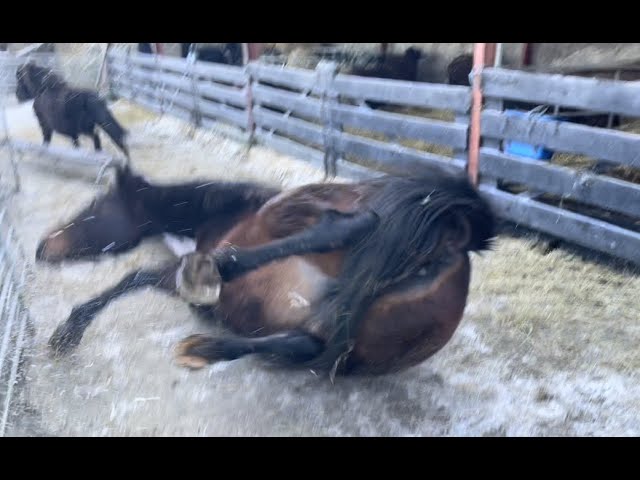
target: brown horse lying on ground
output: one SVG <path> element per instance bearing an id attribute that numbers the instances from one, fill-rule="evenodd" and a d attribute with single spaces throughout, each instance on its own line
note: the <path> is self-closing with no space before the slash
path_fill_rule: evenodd
<path id="1" fill-rule="evenodd" d="M 176 351 L 179 364 L 196 369 L 217 361 L 237 359 L 248 354 L 260 354 L 284 365 L 323 369 L 332 375 L 352 373 L 383 374 L 417 365 L 441 349 L 453 335 L 465 310 L 470 278 L 469 252 L 489 250 L 496 223 L 492 211 L 463 174 L 450 174 L 430 166 L 410 176 L 386 176 L 350 184 L 330 183 L 310 184 L 284 192 L 254 183 L 219 182 L 154 185 L 125 167 L 117 169 L 115 186 L 66 225 L 47 235 L 36 250 L 39 261 L 56 262 L 130 250 L 144 238 L 161 234 L 176 234 L 193 238 L 197 249 L 162 269 L 134 271 L 112 288 L 72 310 L 70 317 L 57 328 L 49 344 L 60 355 L 76 347 L 93 319 L 112 299 L 148 285 L 180 296 L 196 308 L 215 315 L 234 334 L 220 337 L 194 335 L 180 342 Z"/>

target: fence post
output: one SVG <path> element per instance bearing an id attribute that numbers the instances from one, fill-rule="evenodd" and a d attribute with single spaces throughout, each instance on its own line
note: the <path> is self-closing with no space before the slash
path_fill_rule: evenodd
<path id="1" fill-rule="evenodd" d="M 160 58 L 157 52 L 154 55 L 154 64 L 152 74 L 152 78 L 156 77 L 154 81 L 154 87 L 156 99 L 159 101 L 160 109 L 160 114 L 164 116 L 164 86 L 161 80 L 161 74 L 162 70 L 160 64 Z"/>
<path id="2" fill-rule="evenodd" d="M 247 121 L 247 128 L 248 136 L 247 141 L 249 146 L 253 145 L 255 138 L 255 133 L 256 127 L 253 109 L 254 109 L 253 88 L 255 79 L 252 70 L 253 61 L 252 61 L 245 64 L 244 70 L 246 77 L 246 82 L 245 87 L 246 91 Z"/>
<path id="3" fill-rule="evenodd" d="M 333 107 L 337 105 L 338 101 L 338 96 L 334 88 L 334 79 L 337 73 L 337 63 L 329 61 L 320 61 L 316 68 L 317 77 L 321 100 L 321 118 L 323 126 L 323 132 L 325 176 L 325 180 L 330 176 L 336 176 L 337 172 L 336 166 L 337 158 L 334 137 L 341 129 L 341 125 L 337 124 L 333 119 Z"/>
<path id="4" fill-rule="evenodd" d="M 131 50 L 130 46 L 127 50 L 127 54 L 125 58 L 125 62 L 127 73 L 128 84 L 131 89 L 131 101 L 135 101 L 137 94 L 136 83 L 133 78 L 132 66 L 131 59 Z"/>
<path id="5" fill-rule="evenodd" d="M 195 70 L 197 60 L 196 59 L 194 44 L 192 44 L 192 49 L 187 56 L 187 73 L 191 82 L 191 92 L 193 103 L 193 109 L 191 113 L 193 123 L 196 128 L 200 127 L 202 123 L 202 117 L 199 106 L 200 103 L 199 98 L 199 92 L 197 86 L 197 76 Z"/>
<path id="6" fill-rule="evenodd" d="M 467 167 L 468 175 L 475 186 L 478 182 L 479 166 L 479 153 L 481 138 L 481 118 L 483 98 L 481 84 L 481 75 L 484 67 L 487 63 L 492 64 L 495 57 L 495 50 L 496 44 L 480 43 L 474 44 L 472 94 L 471 120 L 469 142 L 469 154 Z"/>

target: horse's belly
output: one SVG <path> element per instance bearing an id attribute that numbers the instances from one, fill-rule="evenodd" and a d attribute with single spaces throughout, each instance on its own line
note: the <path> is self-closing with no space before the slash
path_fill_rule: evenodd
<path id="1" fill-rule="evenodd" d="M 304 258 L 295 256 L 267 265 L 225 285 L 221 293 L 221 306 L 230 327 L 239 333 L 250 335 L 264 335 L 300 327 L 311 311 L 311 307 L 324 293 L 331 279 L 311 262 Z"/>
<path id="2" fill-rule="evenodd" d="M 356 338 L 352 363 L 356 370 L 366 371 L 370 373 L 386 373 L 401 370 L 421 363 L 443 348 L 451 339 L 463 316 L 469 290 L 470 272 L 469 258 L 465 255 L 455 260 L 434 279 L 378 298 L 365 312 Z"/>

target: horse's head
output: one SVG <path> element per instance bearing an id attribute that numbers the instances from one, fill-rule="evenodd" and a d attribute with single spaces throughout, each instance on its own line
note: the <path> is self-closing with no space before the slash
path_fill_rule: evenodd
<path id="1" fill-rule="evenodd" d="M 404 52 L 405 58 L 412 60 L 410 61 L 418 61 L 422 56 L 422 51 L 413 47 L 410 47 Z"/>
<path id="2" fill-rule="evenodd" d="M 24 102 L 33 99 L 45 90 L 49 88 L 54 88 L 65 84 L 62 78 L 57 75 L 51 70 L 47 68 L 41 67 L 30 61 L 17 68 L 16 77 L 17 82 L 16 95 L 20 102 Z"/>
<path id="3" fill-rule="evenodd" d="M 16 96 L 19 102 L 25 102 L 34 99 L 37 94 L 37 90 L 33 83 L 32 79 L 30 77 L 30 64 L 25 64 L 17 68 L 16 75 L 17 85 L 16 92 Z"/>
<path id="4" fill-rule="evenodd" d="M 116 167 L 115 182 L 105 194 L 96 198 L 69 221 L 57 227 L 44 237 L 37 248 L 35 260 L 56 263 L 65 260 L 76 260 L 92 258 L 107 252 L 114 253 L 129 249 L 139 242 L 145 229 L 150 227 L 144 225 L 144 209 L 134 192 L 150 187 L 148 182 L 140 176 L 133 174 L 128 166 Z"/>

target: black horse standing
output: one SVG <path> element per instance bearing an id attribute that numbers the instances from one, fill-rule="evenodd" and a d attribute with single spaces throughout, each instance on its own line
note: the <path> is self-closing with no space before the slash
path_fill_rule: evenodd
<path id="1" fill-rule="evenodd" d="M 96 127 L 100 126 L 123 152 L 129 159 L 129 150 L 126 144 L 127 131 L 122 127 L 109 110 L 105 102 L 96 92 L 86 89 L 71 88 L 64 80 L 49 69 L 28 62 L 17 69 L 17 84 L 16 95 L 19 101 L 23 102 L 34 99 L 33 108 L 41 129 L 45 145 L 49 145 L 54 131 L 71 138 L 75 147 L 79 147 L 79 135 L 86 135 L 92 137 L 96 151 L 102 150 L 101 142 Z"/>

